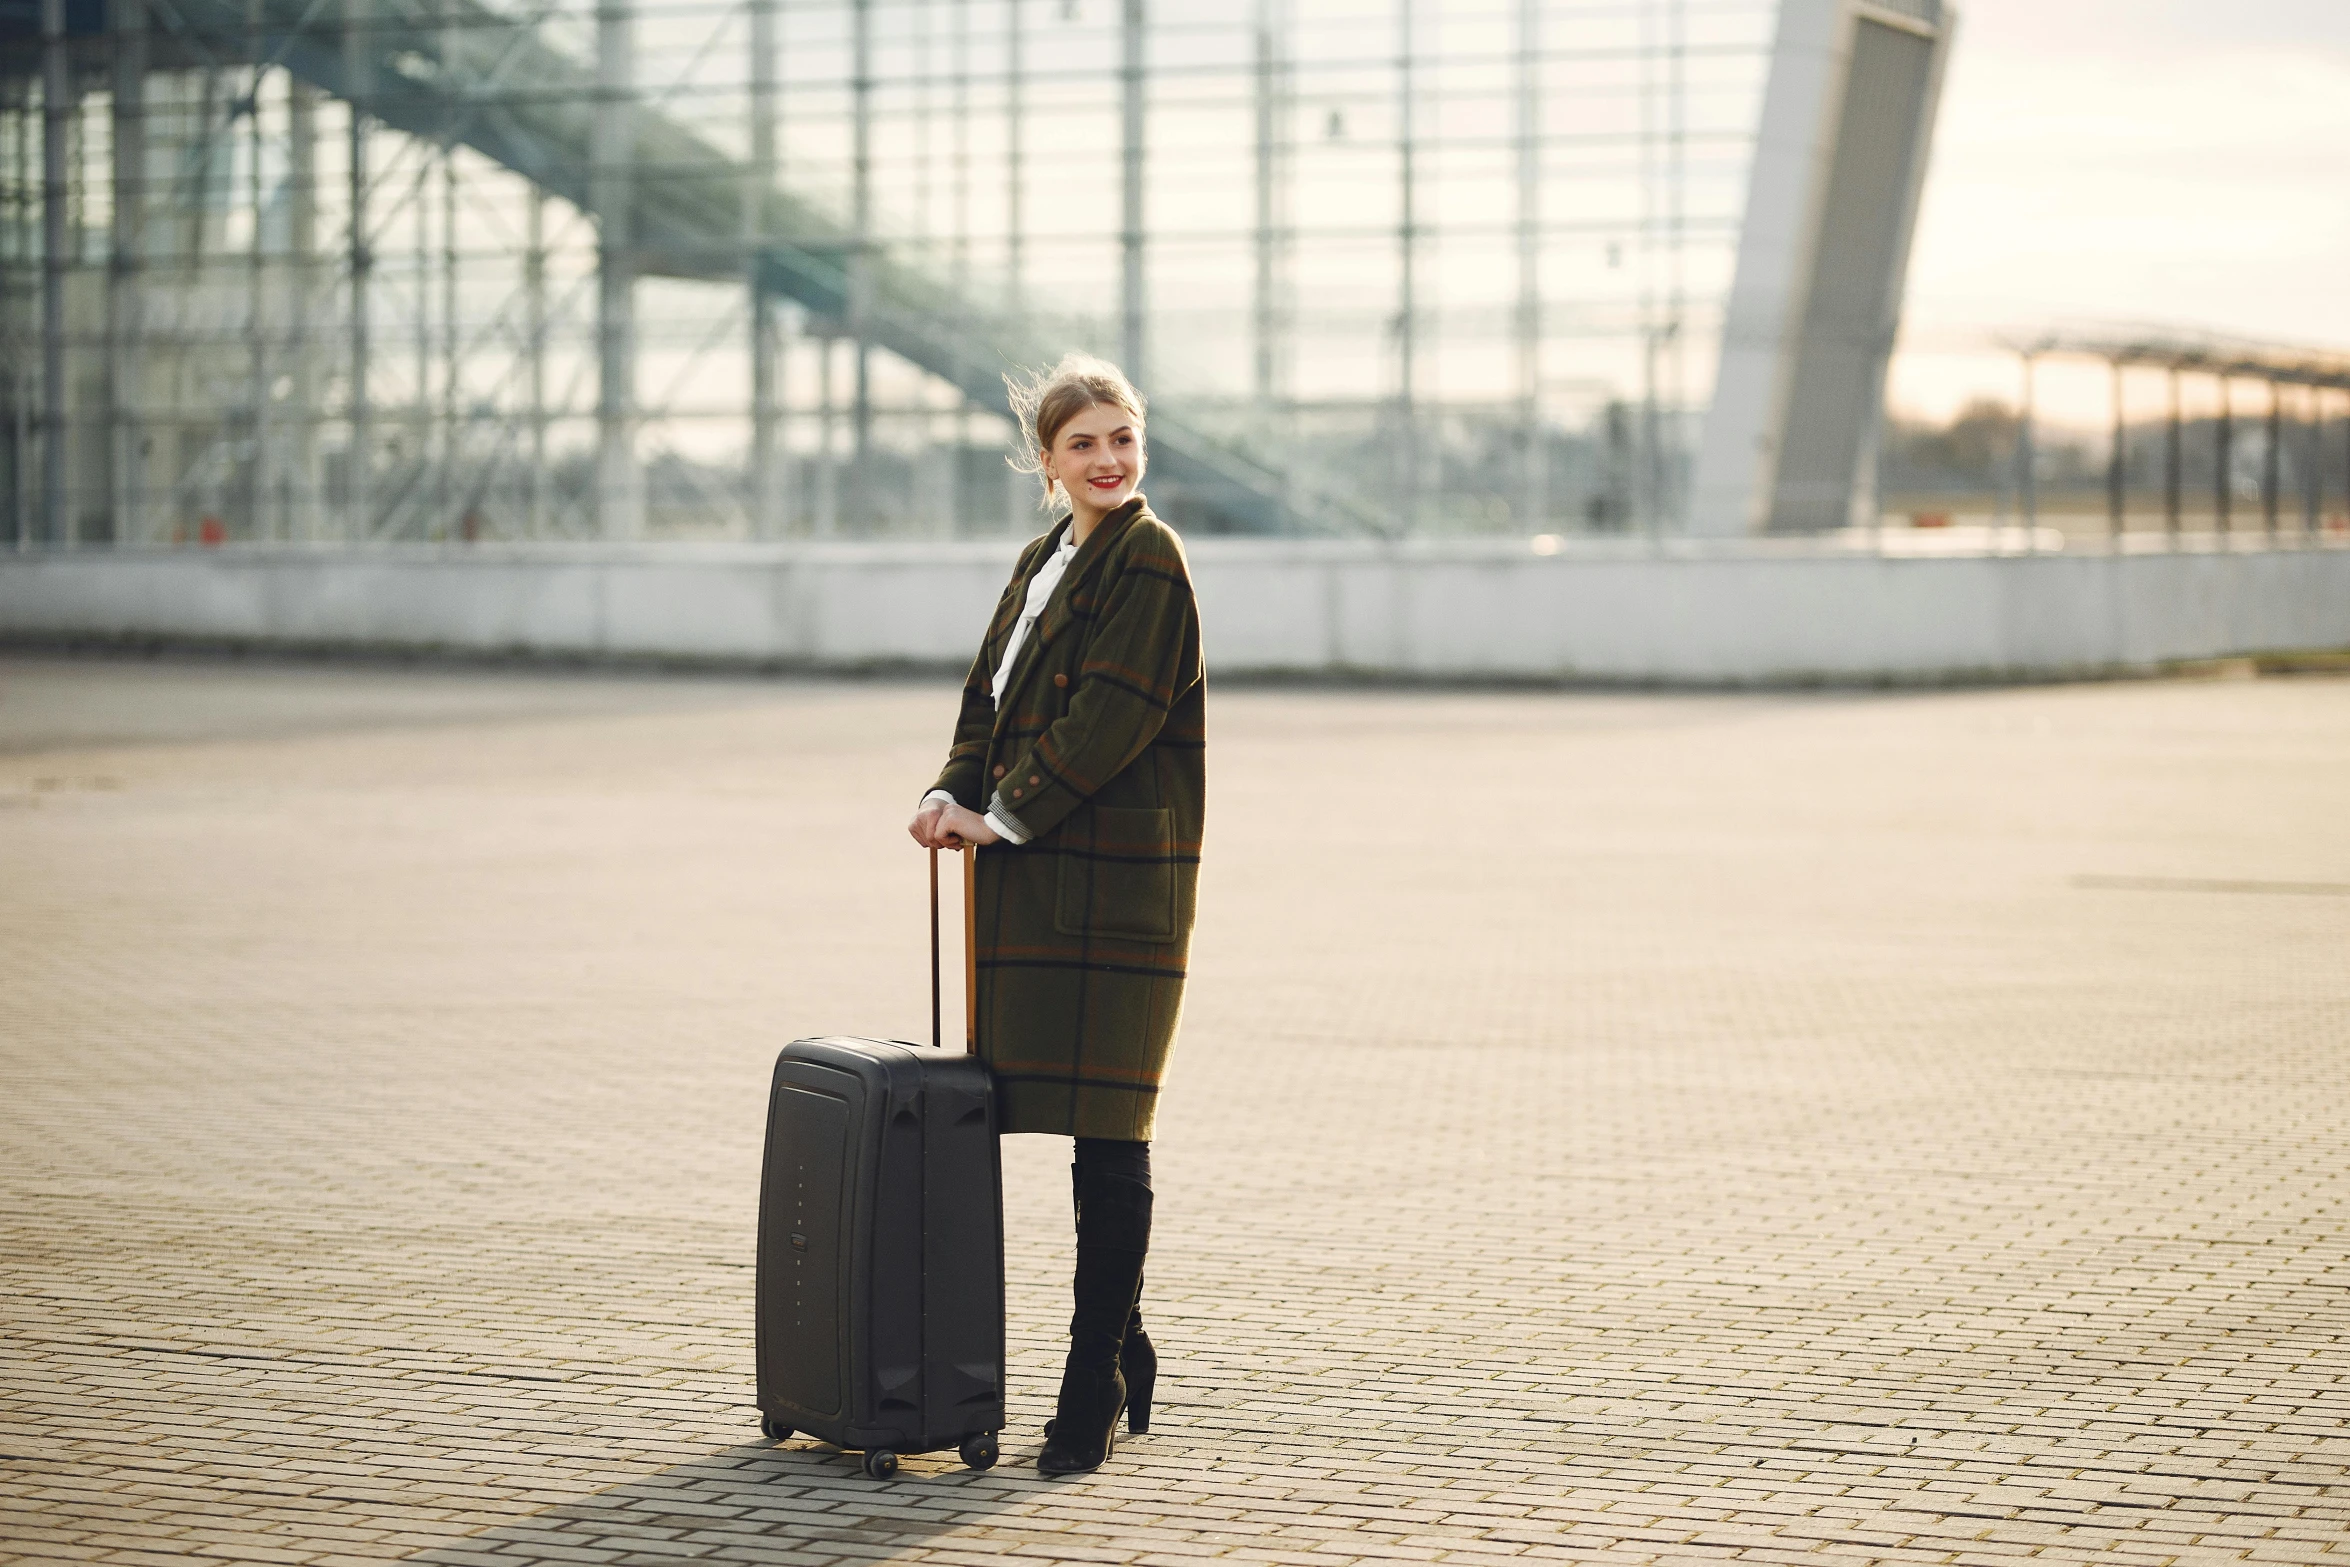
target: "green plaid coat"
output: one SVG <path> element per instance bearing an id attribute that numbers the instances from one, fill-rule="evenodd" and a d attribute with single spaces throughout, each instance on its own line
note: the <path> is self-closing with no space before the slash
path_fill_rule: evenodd
<path id="1" fill-rule="evenodd" d="M 1023 646 L 999 712 L 991 697 L 995 672 L 1036 570 L 1058 547 L 1068 520 L 1024 549 L 967 679 L 949 758 L 935 785 L 974 810 L 993 809 L 1028 833 L 1028 843 L 982 847 L 977 856 L 979 1048 L 996 1073 L 1001 1130 L 1147 1141 L 1182 1008 L 1204 813 L 1204 676 L 1197 610 L 1181 541 L 1137 498 L 1106 517 L 1076 553 Z"/>

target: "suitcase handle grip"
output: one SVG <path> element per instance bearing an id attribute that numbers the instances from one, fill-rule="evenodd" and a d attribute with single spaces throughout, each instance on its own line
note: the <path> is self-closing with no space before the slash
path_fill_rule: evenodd
<path id="1" fill-rule="evenodd" d="M 964 953 L 966 1053 L 977 1055 L 976 938 L 976 873 L 975 846 L 966 844 L 959 850 L 963 869 L 964 909 Z M 929 853 L 932 1046 L 943 1050 L 941 1019 L 942 995 L 940 898 L 938 857 L 941 851 L 933 847 Z"/>

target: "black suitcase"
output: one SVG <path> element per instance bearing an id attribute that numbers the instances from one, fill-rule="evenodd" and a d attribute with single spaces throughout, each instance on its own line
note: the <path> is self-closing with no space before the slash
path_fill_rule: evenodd
<path id="1" fill-rule="evenodd" d="M 939 1048 L 939 923 L 937 850 L 930 856 L 933 1046 L 832 1036 L 799 1039 L 783 1048 L 773 1074 L 760 1205 L 756 1289 L 757 1399 L 765 1435 L 780 1440 L 796 1430 L 864 1454 L 864 1472 L 878 1479 L 895 1472 L 899 1455 L 955 1447 L 973 1469 L 992 1466 L 1004 1420 L 1004 1290 L 1000 1167 L 990 1072 L 974 1053 L 950 1054 Z M 966 1044 L 974 1040 L 973 863 L 965 850 Z"/>

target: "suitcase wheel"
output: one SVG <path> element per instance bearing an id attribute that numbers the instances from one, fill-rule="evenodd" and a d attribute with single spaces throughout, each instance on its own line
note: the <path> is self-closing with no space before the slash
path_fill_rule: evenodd
<path id="1" fill-rule="evenodd" d="M 977 1434 L 968 1438 L 960 1445 L 959 1454 L 966 1466 L 974 1470 L 986 1470 L 994 1466 L 999 1456 L 997 1436 L 993 1432 Z"/>
<path id="2" fill-rule="evenodd" d="M 784 1441 L 793 1435 L 793 1428 L 775 1416 L 762 1414 L 760 1424 L 762 1434 L 773 1441 Z"/>
<path id="3" fill-rule="evenodd" d="M 889 1478 L 897 1472 L 899 1465 L 898 1455 L 894 1451 L 885 1449 L 867 1449 L 862 1458 L 862 1469 L 867 1476 L 876 1480 Z"/>

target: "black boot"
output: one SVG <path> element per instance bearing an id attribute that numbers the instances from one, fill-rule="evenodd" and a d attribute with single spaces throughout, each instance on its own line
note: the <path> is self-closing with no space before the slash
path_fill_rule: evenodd
<path id="1" fill-rule="evenodd" d="M 1080 1189 L 1071 1341 L 1056 1412 L 1037 1462 L 1040 1472 L 1054 1476 L 1098 1469 L 1113 1451 L 1116 1424 L 1130 1393 L 1120 1365 L 1127 1329 L 1135 1311 L 1149 1240 L 1152 1192 L 1139 1181 L 1120 1175 L 1091 1174 Z"/>
<path id="2" fill-rule="evenodd" d="M 1129 1319 L 1119 1358 L 1120 1370 L 1127 1387 L 1126 1421 L 1129 1434 L 1146 1434 L 1149 1429 L 1158 1362 L 1154 1347 L 1143 1325 L 1138 1302 Z M 1049 1442 L 1054 1432 L 1054 1423 L 1048 1420 L 1043 1432 Z"/>
<path id="3" fill-rule="evenodd" d="M 1143 1325 L 1138 1302 L 1145 1280 L 1137 1279 L 1137 1303 L 1129 1317 L 1119 1356 L 1120 1371 L 1127 1384 L 1126 1426 L 1131 1434 L 1143 1434 L 1149 1431 L 1158 1363 L 1154 1346 Z M 1083 1225 L 1085 1164 L 1073 1160 L 1071 1167 L 1073 1217 L 1080 1230 Z M 1048 1421 L 1043 1430 L 1048 1443 L 1054 1435 L 1055 1422 Z M 1131 1169 L 1121 1169 L 1119 1173 L 1131 1174 Z M 1147 1171 L 1147 1158 L 1142 1162 Z"/>
<path id="4" fill-rule="evenodd" d="M 1121 1370 L 1127 1385 L 1127 1424 L 1130 1434 L 1142 1434 L 1148 1432 L 1158 1363 L 1154 1347 L 1143 1326 L 1138 1301 L 1128 1323 L 1120 1356 Z"/>

